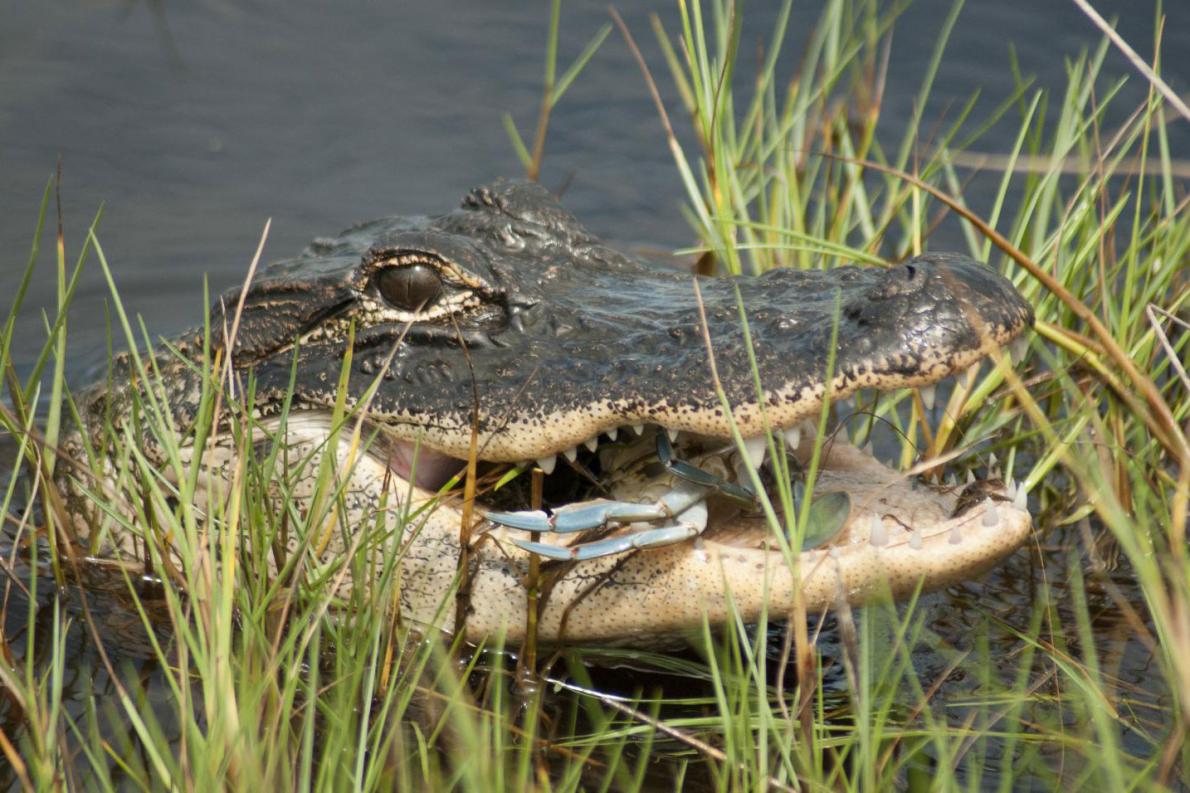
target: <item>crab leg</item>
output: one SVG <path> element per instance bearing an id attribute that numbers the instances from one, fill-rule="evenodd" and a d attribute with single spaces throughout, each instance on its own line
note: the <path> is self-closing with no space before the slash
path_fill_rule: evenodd
<path id="1" fill-rule="evenodd" d="M 602 540 L 563 546 L 518 539 L 512 541 L 520 548 L 549 558 L 563 560 L 584 560 L 616 554 L 635 549 L 654 547 L 682 542 L 700 534 L 707 525 L 706 496 L 719 492 L 750 504 L 754 502 L 753 494 L 744 488 L 686 462 L 675 459 L 674 449 L 666 431 L 660 428 L 656 435 L 658 459 L 674 477 L 674 486 L 654 502 L 644 504 L 603 499 L 564 505 L 548 514 L 541 510 L 485 513 L 489 521 L 518 530 L 536 532 L 571 533 L 606 527 L 612 524 L 658 523 L 672 521 L 669 525 L 629 532 Z"/>
<path id="2" fill-rule="evenodd" d="M 748 504 L 754 504 L 755 495 L 746 487 L 728 481 L 719 476 L 703 470 L 694 465 L 674 458 L 674 449 L 665 429 L 659 429 L 656 438 L 658 459 L 674 476 L 712 490 L 717 491 Z"/>
<path id="3" fill-rule="evenodd" d="M 527 531 L 569 533 L 604 527 L 611 523 L 655 522 L 674 519 L 702 502 L 713 489 L 687 480 L 679 480 L 673 489 L 667 492 L 654 502 L 645 504 L 601 499 L 565 505 L 555 510 L 549 515 L 540 510 L 504 512 L 489 512 L 484 515 L 490 521 L 512 528 Z"/>
<path id="4" fill-rule="evenodd" d="M 513 540 L 516 545 L 526 551 L 552 559 L 582 561 L 616 554 L 635 549 L 673 544 L 687 540 L 700 533 L 697 528 L 683 524 L 676 524 L 671 526 L 628 534 L 588 543 L 571 546 L 558 546 L 521 540 Z"/>

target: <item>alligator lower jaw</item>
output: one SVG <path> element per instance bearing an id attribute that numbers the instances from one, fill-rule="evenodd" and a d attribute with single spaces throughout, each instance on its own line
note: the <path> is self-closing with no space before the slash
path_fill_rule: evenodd
<path id="1" fill-rule="evenodd" d="M 538 620 L 539 641 L 656 646 L 659 639 L 698 632 L 703 625 L 789 616 L 798 605 L 812 614 L 886 595 L 897 598 L 969 579 L 1004 559 L 1027 541 L 1032 525 L 1020 490 L 996 481 L 973 482 L 964 487 L 936 487 L 890 469 L 866 452 L 838 441 L 823 444 L 816 492 L 846 491 L 852 506 L 843 530 L 825 546 L 786 557 L 764 517 L 712 496 L 707 529 L 696 540 L 577 562 L 545 562 L 542 567 L 550 583 Z M 412 484 L 401 471 L 408 445 L 381 431 L 362 455 L 351 426 L 338 429 L 338 471 L 347 472 L 349 499 L 344 532 L 333 532 L 336 542 L 324 547 L 321 560 L 337 568 L 354 544 L 360 526 L 374 526 L 379 509 L 388 517 L 387 537 L 401 537 L 399 548 L 386 540 L 376 546 L 386 558 L 400 558 L 399 586 L 403 617 L 428 628 L 448 628 L 454 610 L 441 607 L 458 573 L 462 513 L 457 492 L 440 495 Z M 522 640 L 526 624 L 528 555 L 512 542 L 526 535 L 482 520 L 473 525 L 465 638 L 476 643 L 502 634 L 510 643 Z M 286 447 L 312 472 L 333 433 L 329 413 L 310 411 L 291 414 L 284 429 Z M 226 473 L 231 450 L 218 444 L 204 455 L 204 466 Z M 462 463 L 439 453 L 418 454 L 418 465 L 445 469 Z M 583 539 L 582 534 L 543 535 L 544 541 L 566 546 Z M 296 488 L 289 495 L 305 513 L 316 498 Z M 278 429 L 273 420 L 261 424 L 263 442 L 270 445 Z M 813 445 L 806 437 L 793 455 L 804 465 Z M 477 514 L 492 506 L 481 488 Z M 550 479 L 568 477 L 569 466 L 561 465 Z M 371 584 L 345 578 L 346 589 Z M 665 485 L 660 474 L 642 486 Z M 638 444 L 648 445 L 648 430 Z"/>
<path id="2" fill-rule="evenodd" d="M 932 488 L 887 468 L 872 456 L 845 443 L 826 448 L 816 492 L 843 490 L 851 496 L 852 510 L 843 531 L 827 546 L 797 554 L 795 575 L 764 517 L 712 508 L 710 525 L 699 539 L 668 548 L 643 551 L 606 569 L 616 585 L 585 594 L 562 579 L 552 596 L 561 603 L 574 603 L 563 627 L 554 609 L 548 609 L 539 623 L 546 638 L 557 639 L 560 633 L 573 640 L 633 642 L 699 628 L 704 618 L 714 625 L 731 620 L 730 602 L 744 621 L 753 622 L 765 614 L 783 618 L 792 612 L 798 599 L 806 612 L 819 613 L 846 603 L 855 606 L 884 595 L 899 599 L 918 589 L 931 590 L 975 577 L 1017 550 L 1028 538 L 1032 523 L 1015 491 L 995 483 L 974 483 L 964 488 Z M 985 495 L 965 510 L 957 511 L 962 496 L 982 489 Z M 479 636 L 495 626 L 469 623 L 469 630 Z M 477 610 L 472 618 L 477 622 L 484 612 Z M 518 625 L 506 627 L 515 636 Z"/>
<path id="3" fill-rule="evenodd" d="M 816 492 L 844 491 L 850 495 L 851 511 L 843 530 L 826 546 L 786 558 L 763 515 L 739 509 L 727 499 L 711 497 L 708 528 L 695 540 L 582 562 L 548 563 L 546 569 L 559 570 L 538 623 L 540 640 L 640 644 L 698 629 L 705 619 L 716 625 L 731 620 L 733 610 L 746 621 L 756 621 L 764 614 L 785 617 L 799 601 L 807 612 L 823 612 L 844 603 L 858 605 L 878 596 L 904 597 L 919 588 L 930 590 L 975 577 L 1019 548 L 1027 540 L 1032 524 L 1021 491 L 997 482 L 974 482 L 964 487 L 933 487 L 891 470 L 866 452 L 842 442 L 824 444 Z M 511 542 L 525 534 L 487 523 L 477 530 L 485 535 L 471 582 L 467 637 L 474 640 L 502 633 L 511 641 L 519 640 L 524 628 L 526 554 Z M 456 532 L 462 516 L 448 497 L 433 514 L 437 531 Z M 544 541 L 566 546 L 583 540 L 583 535 L 544 535 Z M 805 440 L 793 454 L 804 464 L 814 444 Z M 561 459 L 556 477 L 569 476 Z"/>

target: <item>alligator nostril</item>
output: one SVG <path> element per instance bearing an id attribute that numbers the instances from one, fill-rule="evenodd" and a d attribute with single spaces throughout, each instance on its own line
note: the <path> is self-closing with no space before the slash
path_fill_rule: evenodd
<path id="1" fill-rule="evenodd" d="M 919 264 L 905 263 L 902 268 L 893 267 L 885 270 L 881 282 L 869 291 L 867 296 L 870 301 L 882 301 L 916 293 L 927 286 L 928 278 L 918 276 Z"/>

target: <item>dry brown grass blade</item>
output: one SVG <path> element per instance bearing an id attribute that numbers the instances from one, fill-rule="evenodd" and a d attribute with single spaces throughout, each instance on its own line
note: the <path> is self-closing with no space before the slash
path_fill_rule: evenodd
<path id="1" fill-rule="evenodd" d="M 470 426 L 469 449 L 464 480 L 464 490 L 458 539 L 459 547 L 458 568 L 459 584 L 455 594 L 456 607 L 453 632 L 456 636 L 465 634 L 466 617 L 470 610 L 472 568 L 471 561 L 476 492 L 478 476 L 480 397 L 472 359 L 466 342 L 456 317 L 452 316 L 451 321 L 467 367 L 471 389 L 472 412 Z"/>
<path id="2" fill-rule="evenodd" d="M 655 81 L 642 54 L 625 22 L 614 7 L 610 7 L 609 12 L 638 65 L 646 82 L 647 87 L 659 114 L 665 131 L 667 143 L 677 162 L 684 162 L 684 157 Z"/>
<path id="3" fill-rule="evenodd" d="M 27 773 L 27 770 L 19 752 L 10 740 L 4 730 L 0 726 L 0 749 L 9 762 L 10 768 L 18 778 L 23 790 L 30 791 L 37 790 Z"/>
<path id="4" fill-rule="evenodd" d="M 1106 21 L 1086 0 L 1072 0 L 1100 31 L 1104 33 L 1129 61 L 1145 78 L 1149 83 L 1155 87 L 1170 104 L 1185 120 L 1190 121 L 1190 108 L 1173 90 Z"/>
<path id="5" fill-rule="evenodd" d="M 1151 302 L 1146 308 L 1146 314 L 1158 340 L 1188 393 L 1190 393 L 1190 376 L 1169 339 L 1168 334 L 1157 317 L 1158 314 L 1175 324 L 1190 331 L 1190 325 L 1174 315 Z"/>

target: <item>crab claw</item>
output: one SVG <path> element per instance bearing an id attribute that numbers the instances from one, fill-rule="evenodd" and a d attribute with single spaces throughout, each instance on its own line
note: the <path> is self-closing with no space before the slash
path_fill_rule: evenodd
<path id="1" fill-rule="evenodd" d="M 673 525 L 626 534 L 598 541 L 570 546 L 560 546 L 522 540 L 512 540 L 516 545 L 524 550 L 552 559 L 580 561 L 613 555 L 636 549 L 655 547 L 680 543 L 697 535 L 702 531 L 698 526 L 682 523 Z"/>
<path id="2" fill-rule="evenodd" d="M 484 514 L 487 520 L 512 528 L 527 531 L 570 533 L 603 527 L 611 522 L 626 523 L 663 520 L 673 515 L 661 502 L 648 504 L 600 499 L 591 501 L 569 504 L 554 510 L 551 516 L 540 510 L 505 512 L 489 512 Z"/>
<path id="3" fill-rule="evenodd" d="M 565 546 L 515 539 L 513 543 L 522 549 L 551 559 L 581 561 L 619 554 L 633 550 L 658 547 L 680 543 L 701 534 L 705 530 L 708 519 L 708 511 L 705 502 L 699 502 L 690 507 L 683 513 L 681 521 L 671 525 L 629 532 L 601 540 Z"/>

